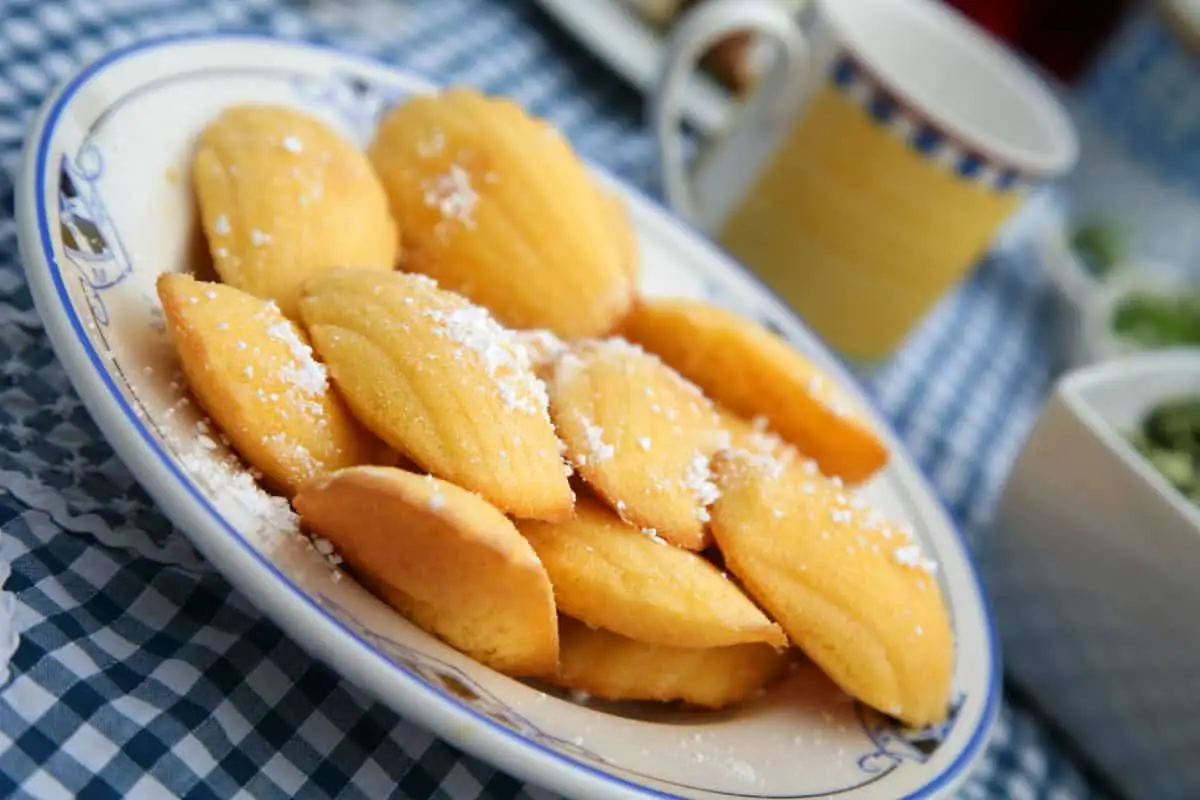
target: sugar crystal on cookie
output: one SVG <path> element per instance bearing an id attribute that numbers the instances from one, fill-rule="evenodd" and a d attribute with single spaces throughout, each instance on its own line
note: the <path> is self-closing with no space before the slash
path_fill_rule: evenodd
<path id="1" fill-rule="evenodd" d="M 475 353 L 480 359 L 488 375 L 495 380 L 495 387 L 506 404 L 511 408 L 524 413 L 548 416 L 549 399 L 545 385 L 533 372 L 529 351 L 517 338 L 513 332 L 502 327 L 484 307 L 467 305 L 459 308 L 448 309 L 429 309 L 426 314 L 437 323 L 436 332 Z"/>
<path id="2" fill-rule="evenodd" d="M 613 445 L 604 442 L 604 429 L 591 421 L 581 414 L 577 416 L 583 428 L 586 439 L 587 452 L 583 455 L 594 464 L 612 459 L 615 451 Z"/>
<path id="3" fill-rule="evenodd" d="M 473 215 L 479 196 L 472 186 L 470 174 L 458 164 L 451 164 L 446 173 L 427 180 L 422 184 L 425 205 L 438 210 L 444 220 L 458 221 L 470 230 L 476 227 Z"/>

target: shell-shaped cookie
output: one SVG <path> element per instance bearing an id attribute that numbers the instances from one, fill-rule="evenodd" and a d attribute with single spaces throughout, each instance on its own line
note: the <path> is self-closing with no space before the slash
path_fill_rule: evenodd
<path id="1" fill-rule="evenodd" d="M 403 237 L 403 269 L 433 276 L 441 285 L 489 308 L 503 324 L 518 328 L 546 328 L 567 339 L 607 333 L 631 305 L 634 288 L 628 267 L 629 242 L 624 240 L 613 210 L 602 197 L 585 167 L 561 135 L 508 100 L 487 97 L 471 89 L 455 88 L 436 95 L 413 96 L 386 116 L 370 149 L 370 157 L 383 181 Z"/>
<path id="2" fill-rule="evenodd" d="M 184 274 L 162 274 L 156 284 L 167 324 L 185 379 L 196 398 L 245 461 L 262 473 L 268 483 L 288 496 L 316 475 L 354 465 L 395 463 L 395 454 L 357 422 L 329 385 L 325 367 L 315 360 L 304 333 L 281 314 L 277 306 L 225 285 L 199 282 Z"/>
<path id="3" fill-rule="evenodd" d="M 548 413 L 546 387 L 533 373 L 527 350 L 484 309 L 451 292 L 443 291 L 424 275 L 337 269 L 315 277 L 305 285 L 300 309 L 315 347 L 327 365 L 335 384 L 356 416 L 377 435 L 427 471 L 477 493 L 507 513 L 519 517 L 556 520 L 569 516 L 574 502 Z"/>
<path id="4" fill-rule="evenodd" d="M 787 637 L 731 581 L 701 556 L 675 547 L 626 524 L 609 509 L 592 499 L 582 498 L 577 502 L 575 518 L 560 523 L 518 522 L 518 529 L 530 541 L 550 576 L 559 610 L 594 627 L 604 628 L 642 642 L 672 647 L 709 648 L 756 642 L 786 647 Z"/>
<path id="5" fill-rule="evenodd" d="M 296 494 L 294 505 L 307 527 L 331 542 L 346 565 L 375 593 L 418 625 L 481 662 L 507 675 L 525 676 L 552 674 L 558 659 L 557 621 L 551 584 L 534 551 L 505 516 L 476 495 L 430 476 L 420 476 L 393 468 L 362 467 L 344 470 L 312 483 Z"/>
<path id="6" fill-rule="evenodd" d="M 581 341 L 557 361 L 549 384 L 552 418 L 566 449 L 566 454 L 584 480 L 625 519 L 639 528 L 653 529 L 658 536 L 684 549 L 701 550 L 710 542 L 705 526 L 717 488 L 710 477 L 709 458 L 722 441 L 721 430 L 713 405 L 694 387 L 655 357 L 620 339 Z"/>
<path id="7" fill-rule="evenodd" d="M 954 657 L 953 632 L 932 562 L 926 560 L 909 532 L 847 495 L 836 480 L 823 477 L 813 462 L 794 460 L 786 463 L 761 455 L 729 450 L 713 460 L 722 494 L 712 508 L 712 529 L 726 565 L 764 609 L 783 626 L 789 637 L 845 691 L 881 711 L 918 727 L 945 719 L 950 696 Z"/>
<path id="8" fill-rule="evenodd" d="M 686 299 L 643 299 L 621 326 L 623 335 L 655 354 L 698 386 L 717 403 L 746 419 L 765 417 L 773 431 L 818 462 L 824 472 L 855 484 L 867 479 L 886 464 L 889 455 L 886 446 L 830 378 L 778 336 L 745 317 L 701 301 Z"/>
<path id="9" fill-rule="evenodd" d="M 191 173 L 215 270 L 224 282 L 259 297 L 276 301 L 287 316 L 295 318 L 300 285 L 310 276 L 333 267 L 392 269 L 397 261 L 398 237 L 383 188 L 364 153 L 319 120 L 290 108 L 265 105 L 242 105 L 227 109 L 200 133 Z"/>
<path id="10" fill-rule="evenodd" d="M 752 698 L 786 672 L 788 655 L 764 644 L 748 644 L 702 649 L 664 647 L 636 641 L 605 630 L 593 629 L 575 620 L 563 618 L 560 624 L 560 663 L 556 674 L 548 679 L 552 683 L 608 700 L 619 701 L 678 701 L 706 708 L 721 708 Z"/>
<path id="11" fill-rule="evenodd" d="M 640 275 L 640 249 L 635 230 L 631 221 L 628 208 L 624 200 L 614 192 L 600 188 L 603 203 L 607 205 L 612 234 L 622 253 L 622 263 L 631 282 L 636 286 Z"/>
<path id="12" fill-rule="evenodd" d="M 728 434 L 728 439 L 722 449 L 732 448 L 755 454 L 762 454 L 784 459 L 800 457 L 797 450 L 770 430 L 769 420 L 761 416 L 748 420 L 743 418 L 721 406 L 717 406 L 717 412 L 722 429 Z"/>

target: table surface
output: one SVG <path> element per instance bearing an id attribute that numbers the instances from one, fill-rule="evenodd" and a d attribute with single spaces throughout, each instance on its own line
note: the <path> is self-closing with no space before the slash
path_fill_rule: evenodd
<path id="1" fill-rule="evenodd" d="M 0 0 L 0 527 L 0 580 L 11 564 L 0 613 L 11 613 L 22 638 L 0 697 L 0 796 L 35 797 L 419 797 L 492 798 L 549 796 L 453 749 L 345 682 L 257 612 L 200 558 L 157 510 L 109 448 L 80 404 L 40 327 L 19 263 L 13 210 L 13 179 L 25 128 L 47 92 L 77 66 L 112 47 L 171 32 L 250 30 L 334 43 L 447 82 L 466 83 L 513 97 L 563 128 L 582 154 L 658 197 L 655 148 L 642 123 L 641 98 L 561 30 L 531 0 L 217 0 L 206 5 L 175 0 Z M 983 534 L 1002 481 L 1061 364 L 1055 295 L 1020 245 L 1000 249 L 936 310 L 896 357 L 863 379 L 972 540 Z M 1009 692 L 985 759 L 962 791 L 964 798 L 1082 798 L 1100 795 L 1081 764 L 1029 706 Z"/>

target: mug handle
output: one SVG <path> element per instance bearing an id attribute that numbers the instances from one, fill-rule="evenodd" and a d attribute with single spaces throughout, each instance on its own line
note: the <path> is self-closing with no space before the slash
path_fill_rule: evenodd
<path id="1" fill-rule="evenodd" d="M 673 24 L 666 39 L 664 61 L 650 100 L 650 114 L 660 153 L 665 194 L 670 207 L 688 222 L 696 223 L 701 216 L 684 158 L 680 130 L 684 98 L 690 77 L 696 71 L 699 60 L 712 46 L 731 34 L 748 32 L 770 37 L 780 48 L 782 56 L 760 81 L 758 91 L 780 92 L 787 83 L 782 79 L 795 69 L 807 55 L 807 41 L 788 11 L 772 0 L 707 0 L 692 7 Z"/>

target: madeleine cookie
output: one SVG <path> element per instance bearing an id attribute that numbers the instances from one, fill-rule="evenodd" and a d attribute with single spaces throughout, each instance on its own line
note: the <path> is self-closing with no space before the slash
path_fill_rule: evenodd
<path id="1" fill-rule="evenodd" d="M 718 419 L 722 428 L 728 435 L 726 445 L 721 449 L 736 449 L 746 451 L 750 453 L 767 455 L 781 459 L 797 458 L 800 454 L 793 446 L 787 443 L 769 429 L 769 421 L 764 417 L 760 416 L 748 421 L 723 407 L 717 406 Z"/>
<path id="2" fill-rule="evenodd" d="M 838 481 L 822 477 L 812 462 L 783 463 L 766 456 L 728 450 L 714 461 L 722 496 L 713 505 L 713 532 L 726 564 L 751 594 L 784 628 L 791 639 L 845 691 L 868 704 L 913 726 L 922 726 L 944 720 L 949 704 L 955 647 L 949 616 L 934 574 L 935 566 L 924 557 L 909 533 L 844 494 Z"/>
<path id="3" fill-rule="evenodd" d="M 637 527 L 655 530 L 658 536 L 684 549 L 701 550 L 710 542 L 705 525 L 717 488 L 710 478 L 709 458 L 721 443 L 721 430 L 712 404 L 698 390 L 655 357 L 620 339 L 582 342 L 558 360 L 549 383 L 552 418 L 576 471 L 621 517 Z"/>
<path id="4" fill-rule="evenodd" d="M 228 286 L 199 282 L 184 274 L 161 274 L 156 283 L 166 322 L 188 385 L 198 401 L 241 456 L 273 486 L 289 496 L 305 482 L 322 473 L 358 464 L 393 464 L 396 455 L 357 422 L 328 384 L 325 367 L 315 360 L 303 332 L 281 314 L 277 306 Z"/>
<path id="5" fill-rule="evenodd" d="M 630 219 L 628 209 L 623 199 L 615 193 L 600 188 L 602 200 L 607 206 L 613 238 L 618 244 L 622 253 L 622 263 L 629 279 L 636 287 L 640 272 L 640 250 L 635 231 Z"/>
<path id="6" fill-rule="evenodd" d="M 553 674 L 558 656 L 557 621 L 551 584 L 535 552 L 504 515 L 474 494 L 430 476 L 420 476 L 394 468 L 362 467 L 344 470 L 309 484 L 296 495 L 293 504 L 306 525 L 333 544 L 346 564 L 389 603 L 421 627 L 488 666 L 515 677 Z"/>
<path id="7" fill-rule="evenodd" d="M 327 364 L 334 382 L 356 416 L 373 432 L 428 471 L 478 494 L 505 512 L 520 517 L 554 520 L 569 517 L 574 502 L 548 413 L 546 387 L 533 373 L 527 349 L 485 311 L 452 292 L 442 291 L 427 276 L 358 270 L 335 270 L 315 277 L 305 284 L 300 307 L 315 347 Z"/>
<path id="8" fill-rule="evenodd" d="M 228 109 L 202 131 L 192 165 L 193 181 L 214 266 L 223 282 L 264 299 L 275 300 L 286 315 L 295 319 L 300 284 L 310 276 L 327 269 L 346 266 L 391 270 L 396 264 L 398 237 L 383 188 L 364 154 L 321 121 L 286 107 L 244 104 Z"/>
<path id="9" fill-rule="evenodd" d="M 548 679 L 552 683 L 608 700 L 641 701 L 680 701 L 701 707 L 720 708 L 749 699 L 785 673 L 789 655 L 765 644 L 748 644 L 702 649 L 665 647 L 636 641 L 605 630 L 593 629 L 575 620 L 563 618 L 560 624 L 560 663 L 556 674 Z"/>
<path id="10" fill-rule="evenodd" d="M 404 250 L 402 269 L 431 275 L 443 285 L 490 309 L 501 323 L 514 328 L 546 328 L 567 339 L 598 335 L 610 331 L 631 304 L 635 287 L 628 271 L 628 248 L 609 206 L 600 195 L 588 171 L 565 140 L 545 123 L 527 114 L 509 100 L 489 98 L 472 89 L 454 88 L 440 94 L 413 96 L 385 117 L 370 148 L 370 157 L 382 179 L 401 230 Z"/>
<path id="11" fill-rule="evenodd" d="M 532 545 L 550 576 L 559 610 L 594 627 L 604 628 L 641 642 L 672 647 L 705 648 L 757 642 L 786 647 L 787 637 L 733 583 L 701 556 L 668 545 L 651 533 L 638 530 L 621 521 L 611 510 L 592 499 L 582 498 L 577 502 L 575 518 L 561 523 L 519 522 L 517 527 Z"/>
<path id="12" fill-rule="evenodd" d="M 861 419 L 833 382 L 785 341 L 748 319 L 727 310 L 699 301 L 682 299 L 649 299 L 640 301 L 622 325 L 623 335 L 654 353 L 706 392 L 714 401 L 746 419 L 764 416 L 774 431 L 817 462 L 825 473 L 852 483 L 863 482 L 886 464 L 889 454 L 881 438 Z"/>

